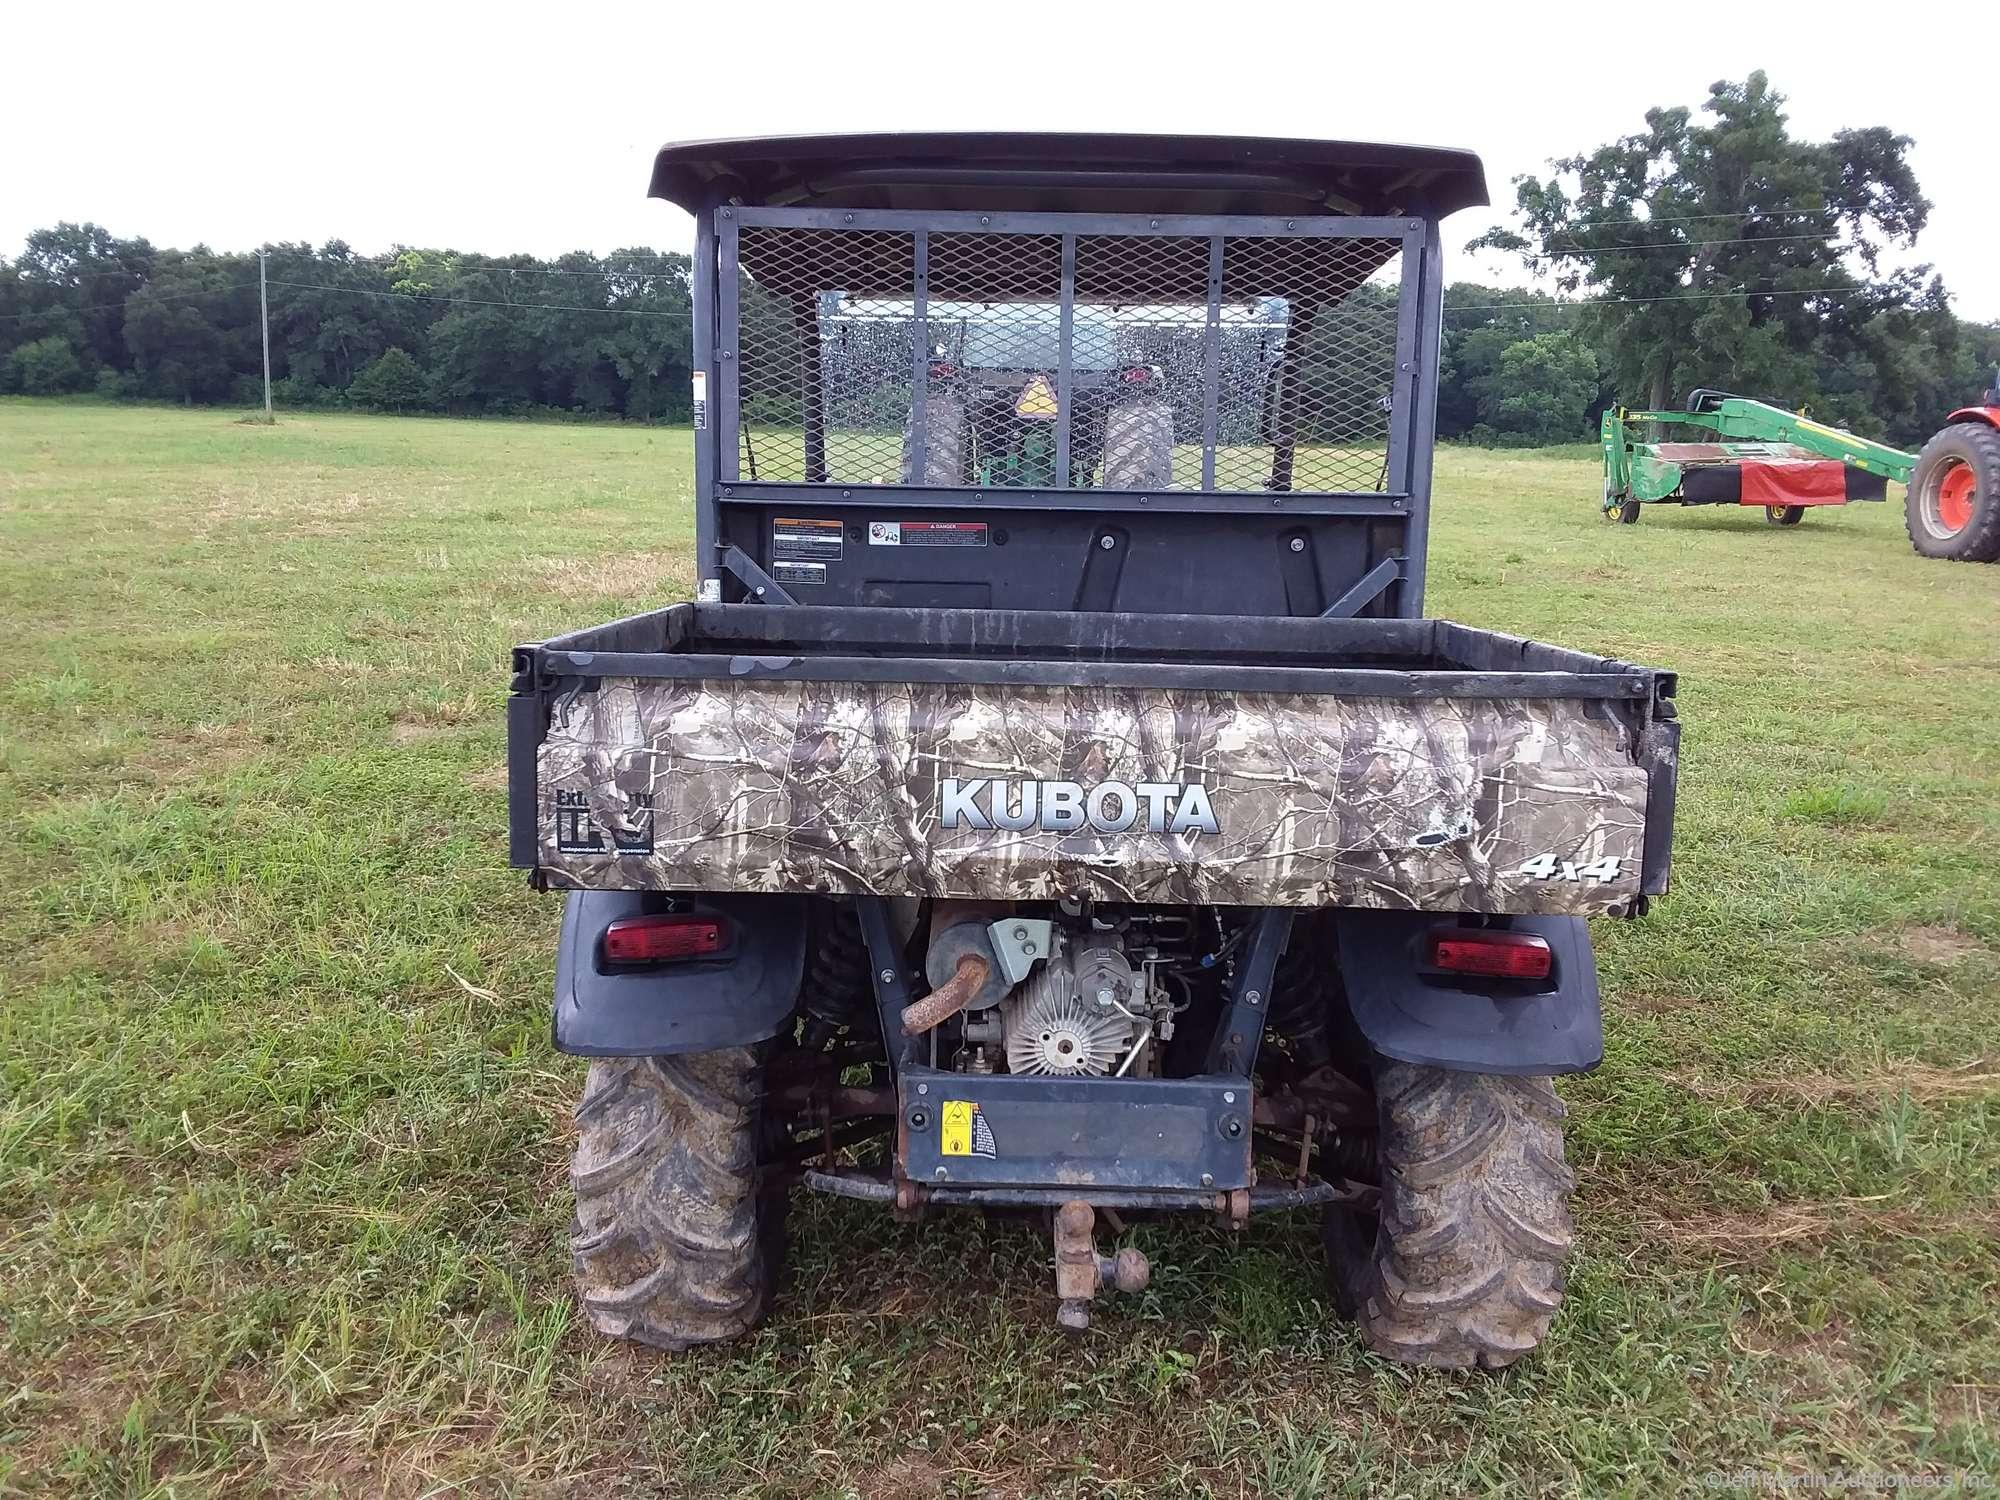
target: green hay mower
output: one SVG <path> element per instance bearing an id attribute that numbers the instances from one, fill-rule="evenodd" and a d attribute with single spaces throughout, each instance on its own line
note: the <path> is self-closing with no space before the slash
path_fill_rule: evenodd
<path id="1" fill-rule="evenodd" d="M 1888 480 L 1906 485 L 1906 525 L 1914 548 L 1925 557 L 1990 562 L 2000 558 L 2000 394 L 1984 392 L 1983 404 L 1956 410 L 1919 455 L 1893 448 L 1760 401 L 1707 389 L 1694 391 L 1684 411 L 1631 411 L 1613 407 L 1602 418 L 1601 439 L 1605 468 L 1603 512 L 1625 524 L 1635 523 L 1646 503 L 1717 504 L 1762 507 L 1770 525 L 1796 527 L 1811 507 L 1884 499 Z M 1666 436 L 1644 441 L 1648 429 Z"/>

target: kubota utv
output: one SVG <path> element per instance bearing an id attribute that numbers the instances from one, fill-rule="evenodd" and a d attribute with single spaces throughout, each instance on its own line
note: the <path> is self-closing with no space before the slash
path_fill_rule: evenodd
<path id="1" fill-rule="evenodd" d="M 1678 742 L 1672 673 L 1422 616 L 1446 214 L 1487 200 L 1478 158 L 1460 151 L 1270 139 L 1047 135 L 872 135 L 709 142 L 662 150 L 651 191 L 693 212 L 697 599 L 518 648 L 508 715 L 511 858 L 567 894 L 556 970 L 555 1045 L 592 1061 L 577 1115 L 572 1246 L 579 1297 L 597 1329 L 675 1350 L 743 1335 L 765 1315 L 779 1282 L 788 1194 L 838 1194 L 952 1232 L 952 1209 L 1044 1216 L 1063 1327 L 1084 1330 L 1099 1293 L 1143 1289 L 1148 1216 L 1321 1212 L 1335 1301 L 1376 1349 L 1418 1364 L 1504 1366 L 1536 1345 L 1558 1309 L 1573 1232 L 1556 1075 L 1595 1067 L 1603 1048 L 1588 916 L 1637 916 L 1667 887 Z M 1096 1240 L 1106 1210 L 1133 1227 L 1115 1256 Z"/>
<path id="2" fill-rule="evenodd" d="M 1685 412 L 1607 410 L 1600 426 L 1605 468 L 1603 511 L 1626 525 L 1638 521 L 1642 503 L 1760 505 L 1772 526 L 1796 526 L 1812 506 L 1884 499 L 1889 479 L 1906 485 L 1905 522 L 1913 547 L 1925 557 L 1988 563 L 2000 558 L 2000 394 L 1986 390 L 1979 405 L 1957 409 L 1918 455 L 1898 450 L 1768 403 L 1704 389 L 1691 393 Z M 1641 436 L 1649 427 L 1688 432 L 1696 441 L 1646 441 Z"/>

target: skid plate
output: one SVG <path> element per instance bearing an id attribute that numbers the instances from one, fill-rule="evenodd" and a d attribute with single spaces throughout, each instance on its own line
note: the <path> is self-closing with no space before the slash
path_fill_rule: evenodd
<path id="1" fill-rule="evenodd" d="M 1151 1079 L 967 1074 L 909 1067 L 899 1077 L 900 1124 L 898 1136 L 904 1175 L 920 1183 L 1092 1188 L 1233 1190 L 1251 1185 L 1251 1091 L 1246 1081 L 1231 1078 Z"/>

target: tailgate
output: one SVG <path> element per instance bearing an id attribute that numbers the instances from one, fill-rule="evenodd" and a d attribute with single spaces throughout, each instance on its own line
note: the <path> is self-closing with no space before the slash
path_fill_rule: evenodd
<path id="1" fill-rule="evenodd" d="M 1086 892 L 1098 900 L 1587 914 L 1620 910 L 1665 886 L 1676 738 L 1670 675 L 1435 621 L 1228 621 L 1229 647 L 1204 649 L 1160 616 L 1128 629 L 1065 634 L 1050 621 L 1119 618 L 1038 615 L 1026 641 L 983 611 L 811 611 L 814 646 L 782 636 L 781 608 L 717 605 L 669 621 L 670 610 L 522 651 L 512 749 L 516 858 L 556 886 L 715 891 L 794 891 L 1026 901 Z M 931 641 L 875 639 L 900 627 L 847 620 L 827 638 L 828 616 L 906 615 L 931 621 Z"/>

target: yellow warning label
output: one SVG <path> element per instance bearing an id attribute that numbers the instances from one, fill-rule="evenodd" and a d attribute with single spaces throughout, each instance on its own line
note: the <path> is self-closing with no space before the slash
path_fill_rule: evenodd
<path id="1" fill-rule="evenodd" d="M 996 1157 L 996 1144 L 993 1131 L 975 1101 L 948 1100 L 943 1102 L 940 1124 L 940 1154 L 947 1156 L 976 1156 L 990 1159 Z"/>
<path id="2" fill-rule="evenodd" d="M 941 1123 L 941 1154 L 948 1156 L 970 1156 L 972 1148 L 972 1122 L 975 1106 L 971 1101 L 948 1100 L 944 1102 Z"/>
<path id="3" fill-rule="evenodd" d="M 1850 434 L 1801 417 L 1793 419 L 1799 427 L 1839 441 L 1851 447 L 1859 448 L 1863 446 L 1862 441 Z"/>
<path id="4" fill-rule="evenodd" d="M 1052 419 L 1059 415 L 1057 396 L 1045 375 L 1037 374 L 1025 386 L 1015 404 L 1016 416 L 1026 419 Z"/>

